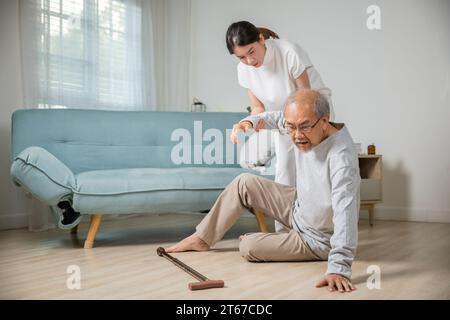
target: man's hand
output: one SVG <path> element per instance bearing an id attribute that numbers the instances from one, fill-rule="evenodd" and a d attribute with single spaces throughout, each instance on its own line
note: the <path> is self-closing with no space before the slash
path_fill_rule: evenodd
<path id="1" fill-rule="evenodd" d="M 350 292 L 356 289 L 347 278 L 337 274 L 327 274 L 316 284 L 316 288 L 319 288 L 324 286 L 328 286 L 329 291 L 333 291 L 337 290 L 342 293 L 345 291 L 346 292 Z"/>
<path id="2" fill-rule="evenodd" d="M 239 143 L 239 141 L 238 136 L 239 132 L 246 132 L 253 128 L 253 124 L 249 121 L 244 121 L 233 125 L 233 129 L 231 134 L 230 137 L 232 143 L 235 144 Z"/>

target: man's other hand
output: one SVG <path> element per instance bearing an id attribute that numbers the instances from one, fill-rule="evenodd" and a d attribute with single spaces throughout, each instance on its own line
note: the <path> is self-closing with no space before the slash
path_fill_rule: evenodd
<path id="1" fill-rule="evenodd" d="M 329 291 L 336 291 L 336 290 L 342 293 L 345 292 L 350 292 L 357 289 L 351 284 L 351 281 L 345 277 L 342 276 L 337 274 L 327 274 L 316 284 L 316 288 L 319 288 L 324 286 L 328 286 Z"/>

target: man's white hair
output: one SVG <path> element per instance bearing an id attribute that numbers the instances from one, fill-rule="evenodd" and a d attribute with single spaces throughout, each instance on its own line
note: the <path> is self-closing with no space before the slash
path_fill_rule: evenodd
<path id="1" fill-rule="evenodd" d="M 313 104 L 314 111 L 317 117 L 320 118 L 324 116 L 325 115 L 330 113 L 330 108 L 329 103 L 327 97 L 318 91 L 317 90 L 309 89 L 302 89 L 294 92 L 288 97 L 285 104 L 285 110 L 288 105 L 294 104 L 297 105 L 297 96 L 300 92 L 307 91 L 311 91 L 317 94 L 316 98 L 314 101 L 314 106 Z"/>

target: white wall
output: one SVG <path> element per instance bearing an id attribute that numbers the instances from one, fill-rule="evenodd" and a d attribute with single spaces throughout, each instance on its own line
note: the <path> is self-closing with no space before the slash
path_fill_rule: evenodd
<path id="1" fill-rule="evenodd" d="M 337 120 L 347 124 L 355 141 L 367 144 L 375 142 L 378 152 L 384 156 L 384 203 L 378 206 L 375 216 L 385 219 L 450 222 L 450 128 L 448 124 L 450 117 L 450 2 L 445 0 L 428 1 L 424 0 L 372 1 L 350 0 L 331 1 L 281 0 L 277 1 L 263 0 L 193 0 L 192 11 L 192 67 L 191 94 L 207 104 L 209 110 L 244 111 L 248 103 L 245 92 L 237 84 L 236 68 L 237 60 L 228 54 L 225 43 L 225 32 L 230 23 L 240 20 L 248 20 L 259 26 L 270 27 L 282 37 L 298 43 L 306 49 L 325 82 L 333 91 Z M 369 31 L 366 26 L 366 8 L 374 3 L 381 8 L 382 29 L 378 31 Z"/>

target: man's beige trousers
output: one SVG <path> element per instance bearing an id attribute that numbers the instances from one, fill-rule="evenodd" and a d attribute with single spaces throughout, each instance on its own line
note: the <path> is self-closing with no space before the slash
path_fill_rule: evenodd
<path id="1" fill-rule="evenodd" d="M 287 228 L 290 232 L 262 233 L 256 233 L 248 234 L 240 241 L 239 248 L 242 256 L 250 261 L 295 261 L 320 260 L 320 258 L 315 254 L 292 226 L 293 205 L 296 197 L 296 192 L 295 188 L 276 183 L 268 179 L 248 173 L 244 173 L 235 178 L 220 195 L 210 211 L 196 228 L 196 234 L 210 246 L 222 239 L 225 234 L 247 209 L 252 212 L 256 210 L 262 210 L 266 216 L 270 216 Z"/>

